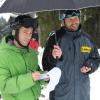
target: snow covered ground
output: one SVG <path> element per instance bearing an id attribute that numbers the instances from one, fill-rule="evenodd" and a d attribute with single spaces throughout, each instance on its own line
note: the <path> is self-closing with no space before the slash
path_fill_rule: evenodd
<path id="1" fill-rule="evenodd" d="M 100 66 L 97 71 L 96 71 L 92 74 L 90 76 L 90 89 L 91 87 L 90 94 L 90 100 L 100 100 Z M 99 50 L 99 55 L 100 53 L 100 48 Z"/>
<path id="2" fill-rule="evenodd" d="M 89 100 L 100 100 L 100 67 L 96 72 L 90 75 L 90 82 L 91 82 L 90 87 L 91 91 L 90 89 L 90 97 L 91 99 Z"/>
<path id="3" fill-rule="evenodd" d="M 90 100 L 100 100 L 100 67 L 97 71 L 90 75 L 90 89 L 91 87 L 90 94 Z M 39 61 L 39 65 L 42 70 L 42 66 L 41 62 L 43 51 L 44 49 L 40 47 L 39 48 L 39 56 L 38 57 Z M 39 100 L 47 100 L 41 97 L 40 98 Z M 100 50 L 99 48 L 99 52 L 100 54 Z M 0 100 L 2 100 L 1 98 Z"/>

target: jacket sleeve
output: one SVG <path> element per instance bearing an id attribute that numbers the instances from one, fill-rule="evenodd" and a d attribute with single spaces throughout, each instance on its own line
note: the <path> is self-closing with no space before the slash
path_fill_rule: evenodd
<path id="1" fill-rule="evenodd" d="M 88 73 L 91 73 L 98 69 L 100 62 L 100 56 L 98 51 L 96 47 L 97 46 L 94 46 L 91 53 L 90 52 L 90 56 L 87 60 L 85 64 L 85 66 L 90 67 L 91 67 L 92 70 Z"/>
<path id="2" fill-rule="evenodd" d="M 24 91 L 24 90 L 29 88 L 33 86 L 35 83 L 35 82 L 36 81 L 32 80 L 32 76 L 31 73 L 19 74 L 20 75 L 11 76 L 11 74 L 6 62 L 5 62 L 3 58 L 4 57 L 0 58 L 0 91 L 3 93 L 9 94 L 13 94 L 18 93 Z"/>
<path id="3" fill-rule="evenodd" d="M 46 71 L 48 71 L 54 67 L 56 66 L 56 59 L 53 58 L 52 53 L 53 46 L 55 42 L 54 40 L 54 36 L 51 36 L 47 41 L 44 51 L 43 55 L 42 60 L 43 69 Z"/>

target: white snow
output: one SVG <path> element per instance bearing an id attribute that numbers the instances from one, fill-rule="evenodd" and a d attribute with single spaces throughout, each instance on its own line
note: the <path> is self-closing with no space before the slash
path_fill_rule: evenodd
<path id="1" fill-rule="evenodd" d="M 90 76 L 90 90 L 91 88 L 90 93 L 90 100 L 100 100 L 100 66 L 97 71 L 96 71 L 92 74 Z M 99 52 L 100 55 L 100 49 L 98 50 Z"/>

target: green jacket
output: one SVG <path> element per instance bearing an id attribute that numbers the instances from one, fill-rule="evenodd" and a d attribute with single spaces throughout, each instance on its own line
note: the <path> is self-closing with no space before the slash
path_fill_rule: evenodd
<path id="1" fill-rule="evenodd" d="M 32 78 L 32 73 L 30 72 L 34 71 L 37 71 L 39 69 L 38 66 L 38 61 L 36 52 L 31 50 L 30 48 L 29 51 L 25 49 L 21 49 L 17 48 L 13 45 L 11 45 L 5 42 L 5 38 L 4 38 L 1 43 L 0 46 L 0 90 L 2 94 L 3 100 L 37 100 L 37 99 L 40 95 L 41 86 L 40 85 L 40 81 L 34 81 Z"/>

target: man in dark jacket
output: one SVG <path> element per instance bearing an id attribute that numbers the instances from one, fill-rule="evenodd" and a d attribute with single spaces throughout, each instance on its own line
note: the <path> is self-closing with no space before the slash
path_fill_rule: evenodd
<path id="1" fill-rule="evenodd" d="M 90 36 L 85 33 L 85 32 L 81 30 L 80 21 L 80 11 L 78 10 L 67 10 L 63 12 L 63 17 L 62 17 L 64 25 L 63 27 L 62 27 L 58 30 L 51 36 L 50 37 L 47 42 L 46 47 L 44 51 L 42 62 L 44 71 L 45 70 L 49 70 L 56 66 L 62 69 L 62 74 L 58 85 L 56 87 L 54 92 L 53 90 L 50 94 L 50 100 L 90 100 L 90 85 L 89 74 L 93 72 L 97 69 L 99 65 L 100 59 L 98 52 L 98 51 Z"/>

